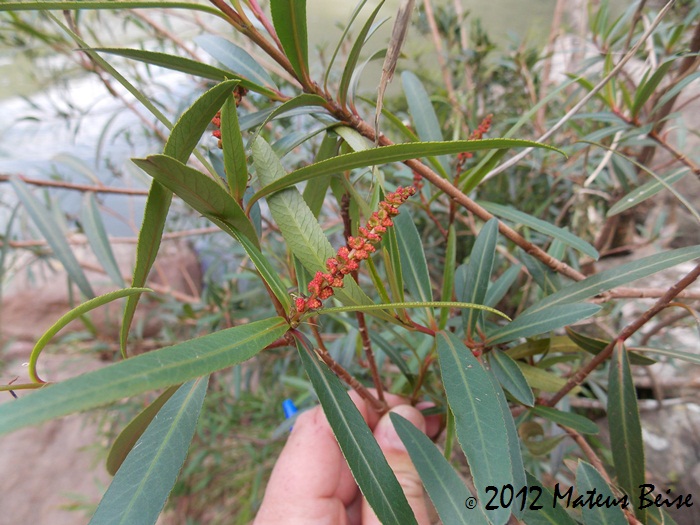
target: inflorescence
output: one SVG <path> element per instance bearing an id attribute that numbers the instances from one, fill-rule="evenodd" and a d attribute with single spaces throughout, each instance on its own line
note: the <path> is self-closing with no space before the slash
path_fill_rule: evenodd
<path id="1" fill-rule="evenodd" d="M 356 237 L 349 237 L 347 244 L 339 249 L 336 256 L 327 260 L 326 265 L 328 273 L 318 271 L 307 287 L 311 296 L 295 298 L 295 306 L 297 315 L 320 308 L 323 300 L 330 298 L 334 293 L 334 288 L 343 288 L 343 277 L 358 270 L 360 261 L 369 258 L 371 253 L 375 252 L 375 245 L 381 241 L 382 236 L 393 223 L 392 218 L 400 213 L 398 209 L 408 198 L 416 193 L 416 189 L 410 186 L 404 188 L 398 187 L 395 192 L 386 195 L 385 200 L 379 203 L 379 210 L 373 213 L 365 226 L 359 228 L 360 235 Z"/>

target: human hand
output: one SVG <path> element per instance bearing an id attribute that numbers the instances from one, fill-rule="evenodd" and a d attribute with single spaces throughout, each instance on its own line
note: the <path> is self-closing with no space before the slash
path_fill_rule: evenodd
<path id="1" fill-rule="evenodd" d="M 380 523 L 368 503 L 364 500 L 341 452 L 325 415 L 319 406 L 300 415 L 282 452 L 275 465 L 260 509 L 253 525 L 372 525 Z M 404 446 L 395 431 L 388 413 L 381 417 L 354 392 L 349 392 L 350 396 L 367 423 L 395 474 L 420 525 L 426 525 L 430 523 L 421 481 Z M 386 394 L 386 401 L 394 412 L 407 419 L 418 428 L 430 436 L 436 435 L 439 428 L 439 417 L 424 418 L 418 409 L 407 404 L 406 400 L 400 397 Z"/>

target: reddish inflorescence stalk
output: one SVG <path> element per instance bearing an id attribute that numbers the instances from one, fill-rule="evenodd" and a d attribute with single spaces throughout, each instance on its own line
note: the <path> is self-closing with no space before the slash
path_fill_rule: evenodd
<path id="1" fill-rule="evenodd" d="M 492 121 L 493 115 L 489 113 L 482 121 L 476 129 L 470 134 L 469 140 L 479 140 L 483 138 L 483 135 L 489 131 Z M 473 157 L 473 152 L 462 152 L 457 155 L 457 165 L 456 172 L 459 174 L 462 170 L 466 160 Z"/>
<path id="2" fill-rule="evenodd" d="M 385 200 L 379 203 L 379 210 L 373 213 L 365 226 L 359 228 L 360 235 L 356 237 L 349 237 L 347 245 L 340 248 L 337 253 L 336 257 L 329 258 L 326 263 L 327 273 L 319 271 L 308 285 L 309 297 L 298 297 L 295 301 L 296 314 L 298 316 L 308 311 L 320 308 L 323 300 L 330 298 L 334 293 L 334 288 L 343 288 L 343 280 L 345 276 L 357 270 L 360 261 L 368 258 L 375 250 L 375 245 L 380 242 L 383 233 L 393 225 L 392 217 L 396 216 L 399 212 L 398 208 L 411 196 L 416 193 L 416 189 L 412 187 L 398 187 L 395 192 L 386 195 Z"/>

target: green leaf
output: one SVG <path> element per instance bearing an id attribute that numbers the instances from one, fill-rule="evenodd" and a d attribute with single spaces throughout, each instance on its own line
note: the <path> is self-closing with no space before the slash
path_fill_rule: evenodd
<path id="1" fill-rule="evenodd" d="M 505 425 L 507 438 L 509 446 L 506 452 L 510 459 L 510 463 L 512 467 L 513 487 L 520 487 L 525 486 L 526 480 L 519 435 L 510 408 L 503 390 L 499 384 L 494 374 L 490 373 L 486 375 L 490 380 L 495 391 Z M 513 505 L 512 512 L 516 518 L 521 519 L 522 511 Z"/>
<path id="2" fill-rule="evenodd" d="M 248 175 L 246 153 L 238 120 L 237 107 L 234 94 L 230 94 L 224 103 L 221 112 L 221 143 L 223 152 L 224 168 L 229 190 L 234 199 L 240 203 L 246 191 L 248 183 Z"/>
<path id="3" fill-rule="evenodd" d="M 519 265 L 509 267 L 494 283 L 489 285 L 486 295 L 484 299 L 484 304 L 493 307 L 497 305 L 506 294 L 517 278 L 522 267 Z"/>
<path id="4" fill-rule="evenodd" d="M 187 455 L 190 443 L 193 437 L 206 392 L 209 377 L 186 383 L 169 399 L 129 454 L 108 488 L 91 520 L 89 525 L 108 525 L 155 524 L 175 483 Z"/>
<path id="5" fill-rule="evenodd" d="M 629 495 L 633 509 L 638 509 L 636 514 L 639 521 L 646 522 L 644 509 L 640 509 L 640 492 L 639 488 L 645 481 L 645 471 L 644 450 L 641 425 L 637 402 L 636 390 L 633 380 L 628 356 L 623 344 L 620 342 L 615 346 L 609 371 L 607 412 L 609 420 L 616 423 L 609 425 L 612 455 L 618 484 Z"/>
<path id="6" fill-rule="evenodd" d="M 495 349 L 489 353 L 489 362 L 496 377 L 502 386 L 517 400 L 527 406 L 532 407 L 534 404 L 534 395 L 525 377 L 515 361 L 502 351 Z"/>
<path id="7" fill-rule="evenodd" d="M 271 264 L 267 257 L 265 257 L 255 244 L 239 232 L 229 229 L 227 225 L 223 225 L 228 233 L 238 240 L 243 247 L 258 271 L 275 296 L 280 302 L 284 308 L 285 312 L 289 313 L 291 306 L 291 300 L 288 289 L 282 280 L 279 274 Z"/>
<path id="8" fill-rule="evenodd" d="M 10 403 L 0 404 L 0 434 L 5 434 L 23 427 L 40 423 L 54 418 L 104 405 L 131 396 L 181 383 L 245 361 L 282 336 L 289 328 L 284 318 L 276 317 L 231 328 L 168 347 L 142 354 L 62 382 L 44 387 Z"/>
<path id="9" fill-rule="evenodd" d="M 638 187 L 623 197 L 610 208 L 605 216 L 609 217 L 616 215 L 650 198 L 658 193 L 666 187 L 676 182 L 684 177 L 689 173 L 689 169 L 683 168 L 665 177 L 661 177 L 660 180 L 655 179 L 647 182 Z"/>
<path id="10" fill-rule="evenodd" d="M 681 263 L 700 257 L 700 246 L 691 246 L 674 250 L 670 250 L 642 258 L 598 273 L 583 280 L 565 287 L 555 293 L 544 298 L 527 309 L 522 315 L 539 312 L 546 308 L 578 302 L 595 296 L 616 287 L 648 276 Z"/>
<path id="11" fill-rule="evenodd" d="M 36 371 L 36 367 L 39 356 L 46 346 L 56 334 L 71 322 L 81 317 L 90 311 L 118 299 L 142 293 L 152 291 L 147 288 L 124 288 L 126 289 L 117 290 L 91 299 L 71 310 L 59 318 L 39 339 L 35 345 L 30 355 L 28 367 L 28 373 L 33 381 L 41 381 L 38 377 Z"/>
<path id="12" fill-rule="evenodd" d="M 258 129 L 252 137 L 249 143 L 253 144 L 266 124 L 278 116 L 286 113 L 294 109 L 300 108 L 317 107 L 323 108 L 327 101 L 322 97 L 318 95 L 303 93 L 293 98 L 274 108 L 259 126 Z"/>
<path id="13" fill-rule="evenodd" d="M 298 169 L 279 179 L 267 185 L 253 196 L 253 202 L 272 193 L 312 178 L 364 167 L 397 162 L 434 155 L 452 154 L 492 149 L 499 149 L 517 147 L 539 147 L 562 152 L 554 147 L 539 143 L 524 140 L 508 139 L 485 139 L 483 140 L 435 142 L 417 142 L 380 147 L 364 151 L 358 151 L 339 156 Z"/>
<path id="14" fill-rule="evenodd" d="M 549 407 L 536 406 L 530 409 L 531 413 L 549 420 L 561 425 L 571 428 L 581 433 L 588 434 L 599 434 L 599 429 L 596 423 L 585 417 L 571 412 L 565 412 Z"/>
<path id="15" fill-rule="evenodd" d="M 529 488 L 527 498 L 527 505 L 522 521 L 528 525 L 577 525 L 577 522 L 573 520 L 561 505 L 553 505 L 554 500 L 554 495 L 533 476 L 527 471 L 527 484 Z"/>
<path id="16" fill-rule="evenodd" d="M 582 501 L 589 497 L 586 493 L 590 491 L 591 493 L 597 495 L 592 499 L 602 496 L 600 501 L 609 501 L 611 504 L 619 499 L 613 495 L 609 486 L 595 468 L 591 465 L 584 461 L 580 460 L 576 472 L 576 487 L 578 494 L 582 495 Z M 581 507 L 583 519 L 586 525 L 627 525 L 628 522 L 620 508 L 616 506 L 611 507 L 591 505 L 592 506 L 582 505 Z"/>
<path id="17" fill-rule="evenodd" d="M 136 261 L 133 273 L 132 282 L 133 287 L 143 286 L 155 261 L 160 244 L 165 223 L 172 199 L 172 192 L 154 180 L 149 191 L 144 211 L 142 224 L 139 234 L 136 250 Z M 122 357 L 126 358 L 126 347 L 131 324 L 140 297 L 136 295 L 126 300 L 120 333 L 120 349 Z"/>
<path id="18" fill-rule="evenodd" d="M 453 468 L 429 438 L 409 421 L 397 414 L 390 412 L 390 417 L 398 434 L 406 448 L 426 490 L 432 501 L 442 522 L 450 524 L 479 525 L 489 525 L 488 521 L 480 508 L 470 510 L 465 507 L 465 502 L 473 496 Z"/>
<path id="19" fill-rule="evenodd" d="M 168 388 L 134 418 L 128 424 L 119 434 L 111 446 L 106 462 L 106 468 L 109 474 L 113 476 L 115 475 L 134 446 L 163 406 L 182 385 L 175 385 Z"/>
<path id="20" fill-rule="evenodd" d="M 481 508 L 490 500 L 485 488 L 491 485 L 498 487 L 513 483 L 513 474 L 510 456 L 503 451 L 509 450 L 508 434 L 496 391 L 489 375 L 467 347 L 451 332 L 438 332 L 437 347 L 443 383 L 449 404 L 454 414 L 457 437 L 467 458 L 477 491 Z M 493 524 L 500 525 L 506 523 L 510 515 L 510 509 L 499 509 L 485 512 Z"/>
<path id="21" fill-rule="evenodd" d="M 408 290 L 414 298 L 421 302 L 432 302 L 432 288 L 422 242 L 412 217 L 405 206 L 393 220 L 401 259 L 402 278 Z M 427 310 L 428 319 L 432 319 L 433 315 L 432 310 Z"/>
<path id="22" fill-rule="evenodd" d="M 270 0 L 270 8 L 275 29 L 287 57 L 299 79 L 308 79 L 308 41 L 306 19 L 306 0 Z"/>
<path id="23" fill-rule="evenodd" d="M 371 33 L 372 25 L 378 13 L 384 4 L 384 0 L 380 0 L 375 9 L 370 15 L 355 39 L 355 41 L 348 55 L 339 86 L 338 91 L 338 99 L 341 105 L 345 107 L 347 100 L 348 90 L 362 50 Z"/>
<path id="24" fill-rule="evenodd" d="M 326 194 L 330 185 L 330 175 L 319 179 L 313 184 L 307 184 L 304 189 L 303 196 L 305 201 L 313 213 L 314 217 L 318 217 L 322 208 Z M 338 152 L 339 144 L 339 140 L 335 134 L 327 131 L 324 136 L 315 159 L 316 162 L 336 156 Z"/>
<path id="25" fill-rule="evenodd" d="M 602 351 L 608 346 L 609 342 L 601 339 L 590 337 L 575 331 L 571 328 L 567 326 L 566 330 L 567 334 L 571 341 L 575 343 L 578 347 L 591 354 L 596 355 Z M 647 366 L 657 363 L 655 360 L 634 352 L 629 352 L 630 363 L 638 365 Z"/>
<path id="26" fill-rule="evenodd" d="M 418 135 L 423 142 L 438 142 L 443 140 L 441 127 L 429 96 L 422 83 L 415 74 L 410 71 L 404 71 L 401 75 L 401 79 L 408 106 Z M 449 168 L 449 158 L 443 157 L 439 157 L 439 162 L 442 168 L 442 173 L 443 177 L 447 177 L 447 172 Z"/>
<path id="27" fill-rule="evenodd" d="M 509 342 L 524 337 L 530 337 L 554 330 L 592 316 L 602 308 L 598 305 L 577 303 L 576 304 L 553 305 L 546 308 L 532 312 L 527 311 L 519 316 L 507 325 L 496 330 L 487 337 L 487 344 L 492 345 Z"/>
<path id="28" fill-rule="evenodd" d="M 642 82 L 638 87 L 631 110 L 632 117 L 636 118 L 642 108 L 649 98 L 655 91 L 666 75 L 673 64 L 676 57 L 663 62 L 656 70 L 646 82 Z"/>
<path id="29" fill-rule="evenodd" d="M 298 342 L 297 346 L 304 368 L 312 383 L 321 405 L 356 482 L 365 498 L 374 511 L 381 523 L 401 525 L 417 523 L 401 487 L 386 460 L 370 429 L 337 377 L 320 361 L 309 356 L 306 350 Z"/>
<path id="30" fill-rule="evenodd" d="M 202 173 L 166 155 L 152 155 L 144 159 L 131 159 L 134 163 L 161 184 L 177 195 L 193 208 L 207 217 L 217 219 L 240 233 L 257 246 L 259 242 L 254 227 L 238 203 L 218 184 Z"/>
<path id="31" fill-rule="evenodd" d="M 112 281 L 118 286 L 125 287 L 125 283 L 118 266 L 111 247 L 97 204 L 94 192 L 88 192 L 84 195 L 81 213 L 83 230 L 94 253 L 98 261 Z"/>
<path id="32" fill-rule="evenodd" d="M 498 237 L 498 220 L 493 218 L 484 225 L 477 237 L 471 252 L 469 262 L 466 268 L 464 290 L 464 301 L 477 304 L 483 304 L 489 284 L 495 258 L 495 250 Z M 462 318 L 463 326 L 468 337 L 474 338 L 474 332 L 480 318 L 479 312 L 470 310 Z"/>
<path id="33" fill-rule="evenodd" d="M 454 224 L 450 224 L 447 241 L 447 245 L 445 255 L 445 265 L 443 273 L 443 278 L 441 296 L 441 301 L 451 301 L 453 293 L 456 262 L 456 232 Z M 448 307 L 440 310 L 440 317 L 438 325 L 439 329 L 444 329 L 448 321 L 450 311 Z"/>
<path id="34" fill-rule="evenodd" d="M 367 2 L 367 0 L 361 0 L 355 7 L 347 24 L 345 24 L 341 35 L 328 63 L 324 77 L 324 81 L 323 86 L 326 91 L 328 90 L 328 81 L 335 61 L 349 31 L 355 20 L 364 6 Z"/>
<path id="35" fill-rule="evenodd" d="M 561 276 L 550 268 L 521 250 L 519 250 L 519 257 L 527 269 L 529 274 L 540 289 L 547 295 L 558 291 L 562 286 Z"/>
<path id="36" fill-rule="evenodd" d="M 348 306 L 324 308 L 313 312 L 313 315 L 336 313 L 340 312 L 357 311 L 369 312 L 374 310 L 389 309 L 401 309 L 426 307 L 449 308 L 475 309 L 494 313 L 508 319 L 507 315 L 495 309 L 482 305 L 470 303 L 449 301 L 451 302 L 432 301 L 427 302 L 397 302 L 358 306 Z"/>
<path id="37" fill-rule="evenodd" d="M 479 202 L 479 204 L 492 214 L 526 226 L 559 240 L 565 244 L 596 260 L 599 258 L 598 252 L 592 245 L 576 236 L 564 229 L 554 226 L 548 222 L 519 211 L 511 207 L 487 202 Z"/>
<path id="38" fill-rule="evenodd" d="M 561 376 L 548 371 L 542 368 L 530 365 L 521 361 L 516 361 L 531 388 L 550 393 L 556 393 L 568 382 L 563 378 Z M 575 395 L 581 392 L 581 387 L 572 388 L 571 394 Z"/>
<path id="39" fill-rule="evenodd" d="M 276 90 L 277 86 L 264 68 L 258 64 L 252 56 L 242 48 L 222 37 L 208 34 L 195 37 L 194 41 L 211 56 L 231 71 L 247 79 L 251 82 L 260 86 L 267 86 Z"/>
<path id="40" fill-rule="evenodd" d="M 251 91 L 262 94 L 272 99 L 278 99 L 279 95 L 275 92 L 259 85 L 230 71 L 224 70 L 211 65 L 187 58 L 163 53 L 138 49 L 118 48 L 92 48 L 93 51 L 121 56 L 149 64 L 207 79 L 218 81 L 230 79 L 238 80 L 240 84 Z"/>
<path id="41" fill-rule="evenodd" d="M 700 365 L 700 355 L 693 353 L 685 352 L 673 349 L 647 348 L 641 347 L 635 349 L 638 351 L 643 351 L 667 356 L 673 358 Z M 634 356 L 638 354 L 632 354 L 630 357 L 632 363 L 634 363 Z M 637 357 L 643 357 L 642 355 Z"/>
<path id="42" fill-rule="evenodd" d="M 267 199 L 271 213 L 290 249 L 312 276 L 318 271 L 324 271 L 327 259 L 335 256 L 335 251 L 330 244 L 313 214 L 296 188 L 291 188 Z M 268 144 L 259 136 L 252 148 L 257 176 L 263 184 L 268 184 L 285 174 L 284 168 Z M 374 304 L 352 279 L 345 279 L 343 288 L 336 289 L 336 295 L 345 305 L 362 306 Z M 391 322 L 395 322 L 394 318 L 385 312 L 380 311 L 375 315 Z"/>
<path id="43" fill-rule="evenodd" d="M 17 177 L 11 177 L 10 182 L 16 194 L 39 231 L 45 239 L 56 257 L 62 264 L 70 278 L 87 298 L 93 298 L 95 295 L 78 261 L 72 251 L 63 233 L 52 217 L 45 205 L 41 203 L 34 197 L 25 183 Z"/>
<path id="44" fill-rule="evenodd" d="M 174 126 L 164 148 L 164 153 L 182 163 L 186 163 L 210 122 L 238 82 L 234 80 L 220 83 L 201 95 L 180 117 Z M 172 191 L 154 180 L 151 186 L 145 207 L 143 220 L 137 244 L 136 262 L 132 282 L 133 287 L 143 286 L 155 261 L 161 240 L 165 223 L 172 199 Z M 126 347 L 129 331 L 140 296 L 136 295 L 128 299 L 125 307 L 120 335 L 121 356 L 126 357 Z"/>
<path id="45" fill-rule="evenodd" d="M 0 6 L 0 11 L 70 10 L 100 10 L 104 9 L 111 10 L 115 10 L 115 5 L 113 0 L 103 1 L 96 1 L 78 0 L 76 1 L 47 1 L 23 2 L 3 2 Z M 119 9 L 127 9 L 150 8 L 164 9 L 168 8 L 175 9 L 184 9 L 190 11 L 200 11 L 220 17 L 226 21 L 226 17 L 219 10 L 205 5 L 199 5 L 189 2 L 185 2 L 161 0 L 146 0 L 128 1 L 120 0 L 119 5 Z"/>

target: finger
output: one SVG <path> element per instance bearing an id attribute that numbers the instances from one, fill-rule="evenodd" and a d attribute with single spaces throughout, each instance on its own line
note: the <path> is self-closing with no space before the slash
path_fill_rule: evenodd
<path id="1" fill-rule="evenodd" d="M 379 421 L 374 431 L 375 437 L 387 460 L 404 492 L 419 525 L 426 525 L 430 523 L 422 484 L 419 476 L 414 466 L 387 413 Z M 425 419 L 418 409 L 407 405 L 399 405 L 390 410 L 407 419 L 419 429 L 424 432 L 426 427 Z M 365 499 L 363 505 L 363 525 L 379 525 L 380 522 Z"/>
<path id="2" fill-rule="evenodd" d="M 273 469 L 260 510 L 255 521 L 256 525 L 270 524 L 315 523 L 341 523 L 345 515 L 345 507 L 358 495 L 358 490 L 320 406 L 300 415 L 295 423 L 289 438 Z"/>

